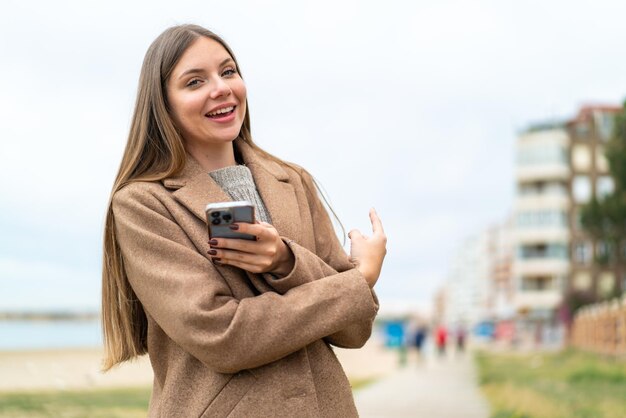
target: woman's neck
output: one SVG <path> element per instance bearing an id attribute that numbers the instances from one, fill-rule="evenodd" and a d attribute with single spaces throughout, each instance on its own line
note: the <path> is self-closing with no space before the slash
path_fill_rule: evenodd
<path id="1" fill-rule="evenodd" d="M 198 161 L 199 164 L 207 171 L 212 171 L 237 164 L 235 157 L 233 142 L 226 142 L 228 143 L 206 145 L 204 143 L 202 147 L 192 146 L 186 146 L 187 152 Z"/>

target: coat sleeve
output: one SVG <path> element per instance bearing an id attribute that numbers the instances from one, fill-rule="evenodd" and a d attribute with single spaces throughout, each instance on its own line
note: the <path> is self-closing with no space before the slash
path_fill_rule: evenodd
<path id="1" fill-rule="evenodd" d="M 260 366 L 279 359 L 317 340 L 346 328 L 361 318 L 373 318 L 377 312 L 364 279 L 353 270 L 335 274 L 300 286 L 283 295 L 275 292 L 268 292 L 239 300 L 235 298 L 219 270 L 196 248 L 157 196 L 143 183 L 133 183 L 114 194 L 112 204 L 117 238 L 128 280 L 144 309 L 173 341 L 216 372 L 229 373 Z M 321 278 L 324 274 L 320 265 L 308 257 L 302 257 L 299 266 Z"/>
<path id="2" fill-rule="evenodd" d="M 268 280 L 271 286 L 280 293 L 285 293 L 290 290 L 314 280 L 316 276 L 309 271 L 304 271 L 301 265 L 308 266 L 312 264 L 318 265 L 322 275 L 317 277 L 328 277 L 344 273 L 351 272 L 362 277 L 345 252 L 337 237 L 328 214 L 317 194 L 312 178 L 303 168 L 300 174 L 304 187 L 313 222 L 315 241 L 315 254 L 286 239 L 295 257 L 295 264 L 291 273 L 283 278 Z M 363 346 L 371 335 L 374 317 L 370 316 L 364 316 L 354 321 L 344 328 L 325 337 L 326 341 L 336 346 L 344 348 L 358 348 Z M 378 299 L 372 288 L 368 298 L 374 305 L 377 312 L 379 306 Z"/>

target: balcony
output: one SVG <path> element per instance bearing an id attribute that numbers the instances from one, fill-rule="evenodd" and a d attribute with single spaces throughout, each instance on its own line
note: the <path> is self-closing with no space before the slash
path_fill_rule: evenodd
<path id="1" fill-rule="evenodd" d="M 549 194 L 545 195 L 517 195 L 515 202 L 515 211 L 522 211 L 539 210 L 543 209 L 547 210 L 550 209 L 567 211 L 570 207 L 569 196 L 562 194 L 556 194 L 552 195 Z"/>
<path id="2" fill-rule="evenodd" d="M 562 301 L 562 295 L 558 290 L 550 289 L 544 290 L 526 290 L 517 292 L 514 297 L 514 304 L 517 311 L 531 310 L 536 309 L 553 309 L 559 306 Z"/>
<path id="3" fill-rule="evenodd" d="M 534 228 L 516 228 L 513 235 L 514 239 L 517 244 L 537 244 L 549 242 L 568 242 L 570 234 L 567 227 L 538 227 Z"/>
<path id="4" fill-rule="evenodd" d="M 531 182 L 555 180 L 560 180 L 564 181 L 569 178 L 570 172 L 568 165 L 560 162 L 553 163 L 549 163 L 536 165 L 522 166 L 518 166 L 516 169 L 516 180 L 518 183 Z"/>
<path id="5" fill-rule="evenodd" d="M 569 270 L 569 260 L 550 258 L 532 258 L 530 259 L 516 259 L 514 263 L 513 272 L 514 276 L 555 276 L 566 275 Z"/>

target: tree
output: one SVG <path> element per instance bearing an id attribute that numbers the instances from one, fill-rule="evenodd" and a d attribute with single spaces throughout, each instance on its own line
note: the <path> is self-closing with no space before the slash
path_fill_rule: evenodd
<path id="1" fill-rule="evenodd" d="M 615 115 L 613 133 L 606 146 L 606 155 L 609 165 L 609 173 L 613 180 L 614 186 L 612 193 L 601 197 L 594 196 L 590 202 L 581 208 L 581 223 L 584 230 L 596 241 L 603 244 L 604 252 L 595 256 L 595 263 L 612 269 L 617 281 L 615 289 L 617 293 L 623 290 L 621 280 L 626 269 L 626 129 L 626 101 L 621 112 Z"/>

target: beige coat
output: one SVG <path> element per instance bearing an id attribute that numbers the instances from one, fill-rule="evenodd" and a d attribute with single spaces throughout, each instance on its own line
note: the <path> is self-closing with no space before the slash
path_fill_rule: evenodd
<path id="1" fill-rule="evenodd" d="M 207 227 L 204 212 L 207 203 L 232 200 L 191 157 L 181 175 L 158 182 L 137 182 L 124 187 L 113 198 L 115 225 L 128 279 L 148 316 L 148 352 L 155 376 L 149 410 L 149 417 L 357 417 L 349 383 L 329 344 L 351 348 L 361 347 L 369 337 L 378 305 L 363 276 L 353 267 L 337 239 L 328 216 L 316 194 L 308 192 L 302 182 L 312 187 L 311 179 L 305 172 L 292 170 L 264 158 L 245 143 L 237 140 L 235 144 L 252 175 L 279 235 L 294 241 L 288 244 L 295 257 L 294 270 L 282 279 L 270 279 L 228 266 L 217 267 L 210 262 Z"/>

